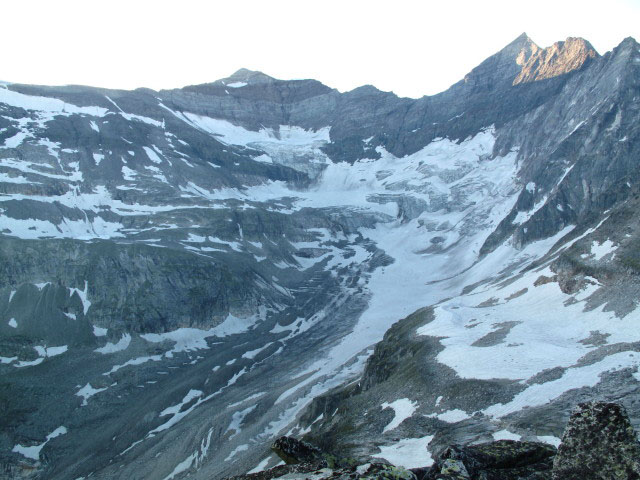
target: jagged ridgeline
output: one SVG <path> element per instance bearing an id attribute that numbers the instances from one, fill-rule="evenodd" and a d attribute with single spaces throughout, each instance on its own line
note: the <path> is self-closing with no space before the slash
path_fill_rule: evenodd
<path id="1" fill-rule="evenodd" d="M 601 57 L 585 40 L 572 38 L 543 49 L 523 34 L 441 94 L 419 99 L 401 98 L 368 85 L 343 94 L 314 80 L 283 81 L 246 69 L 213 83 L 163 91 L 0 84 L 0 476 L 7 478 L 212 479 L 271 468 L 280 461 L 268 447 L 281 435 L 296 436 L 362 464 L 380 458 L 403 468 L 426 467 L 450 445 L 508 439 L 557 445 L 574 405 L 592 399 L 622 402 L 637 429 L 640 351 L 639 272 L 640 47 L 631 37 Z"/>

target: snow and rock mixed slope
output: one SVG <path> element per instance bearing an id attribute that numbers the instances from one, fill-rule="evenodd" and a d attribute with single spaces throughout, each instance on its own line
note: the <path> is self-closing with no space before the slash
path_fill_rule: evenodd
<path id="1" fill-rule="evenodd" d="M 0 86 L 0 312 L 0 400 L 3 410 L 0 458 L 10 478 L 35 471 L 49 478 L 215 478 L 275 464 L 266 447 L 275 436 L 288 432 L 351 449 L 354 456 L 426 462 L 446 442 L 533 436 L 553 443 L 575 400 L 602 395 L 631 399 L 637 384 L 637 273 L 638 111 L 640 48 L 631 38 L 601 58 L 584 40 L 572 39 L 544 51 L 523 34 L 444 93 L 411 101 L 366 86 L 343 94 L 314 81 L 282 81 L 246 69 L 218 82 L 169 91 L 113 91 L 82 87 Z"/>

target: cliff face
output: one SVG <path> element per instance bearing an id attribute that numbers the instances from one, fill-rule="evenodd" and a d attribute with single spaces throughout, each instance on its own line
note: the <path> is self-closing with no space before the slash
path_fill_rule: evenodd
<path id="1" fill-rule="evenodd" d="M 566 41 L 558 42 L 547 48 L 542 49 L 534 45 L 529 49 L 523 49 L 517 58 L 517 63 L 522 66 L 522 70 L 513 81 L 513 85 L 542 80 L 565 74 L 582 68 L 590 61 L 599 56 L 593 47 L 585 39 L 569 37 Z"/>
<path id="2" fill-rule="evenodd" d="M 342 94 L 313 80 L 285 81 L 245 69 L 213 83 L 165 91 L 0 85 L 0 402 L 0 462 L 11 472 L 57 479 L 96 475 L 106 478 L 216 478 L 276 462 L 266 448 L 275 436 L 288 431 L 328 441 L 361 459 L 424 444 L 434 455 L 447 445 L 511 435 L 554 442 L 574 403 L 595 397 L 619 397 L 637 424 L 638 312 L 638 194 L 640 49 L 632 38 L 600 58 L 585 41 L 573 38 L 542 51 L 524 34 L 439 95 L 412 100 L 366 86 Z"/>

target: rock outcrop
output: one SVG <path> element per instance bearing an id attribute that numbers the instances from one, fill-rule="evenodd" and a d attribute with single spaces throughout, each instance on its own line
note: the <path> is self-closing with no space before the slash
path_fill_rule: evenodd
<path id="1" fill-rule="evenodd" d="M 531 53 L 523 51 L 516 61 L 522 66 L 522 70 L 513 81 L 513 85 L 542 80 L 562 75 L 581 68 L 592 59 L 598 56 L 596 50 L 585 39 L 569 37 L 566 41 L 556 42 L 550 47 L 544 49 L 534 46 Z"/>
<path id="2" fill-rule="evenodd" d="M 298 464 L 303 463 L 318 464 L 324 467 L 329 463 L 326 455 L 318 448 L 306 442 L 301 441 L 292 437 L 284 436 L 275 441 L 271 448 L 286 464 Z"/>
<path id="3" fill-rule="evenodd" d="M 557 451 L 554 447 L 543 443 L 533 442 L 524 442 L 509 440 L 500 441 L 468 446 L 451 446 L 445 450 L 425 476 L 425 480 L 474 479 L 509 480 L 513 479 L 532 480 L 547 478 L 552 466 L 553 457 Z"/>
<path id="4" fill-rule="evenodd" d="M 603 402 L 590 402 L 578 405 L 570 419 L 554 460 L 553 471 L 553 480 L 629 480 L 640 479 L 640 444 L 624 410 L 620 405 Z"/>
<path id="5" fill-rule="evenodd" d="M 617 404 L 604 402 L 592 402 L 578 405 L 571 417 L 558 449 L 551 445 L 538 442 L 503 440 L 473 445 L 454 445 L 446 448 L 430 466 L 410 470 L 385 463 L 369 463 L 358 465 L 343 461 L 336 461 L 335 457 L 308 443 L 289 437 L 280 437 L 271 448 L 289 465 L 279 466 L 266 471 L 234 477 L 235 480 L 267 480 L 279 478 L 294 479 L 374 479 L 421 480 L 632 480 L 640 478 L 640 444 L 623 407 Z"/>

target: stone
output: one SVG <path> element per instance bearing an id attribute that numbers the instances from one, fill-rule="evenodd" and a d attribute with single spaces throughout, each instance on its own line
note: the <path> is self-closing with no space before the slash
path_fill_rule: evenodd
<path id="1" fill-rule="evenodd" d="M 498 441 L 469 446 L 455 445 L 448 447 L 437 459 L 425 479 L 430 480 L 463 480 L 467 479 L 506 480 L 516 479 L 527 480 L 549 478 L 553 457 L 556 451 L 555 447 L 546 444 L 535 442 L 525 442 L 509 440 Z"/>
<path id="2" fill-rule="evenodd" d="M 298 440 L 292 437 L 286 436 L 282 436 L 275 441 L 271 448 L 286 464 L 313 463 L 321 463 L 326 460 L 320 449 L 306 442 Z"/>
<path id="3" fill-rule="evenodd" d="M 553 480 L 582 480 L 586 479 L 601 480 L 627 480 L 640 479 L 640 444 L 623 407 L 616 403 L 596 402 L 580 403 L 572 414 L 553 463 Z"/>

